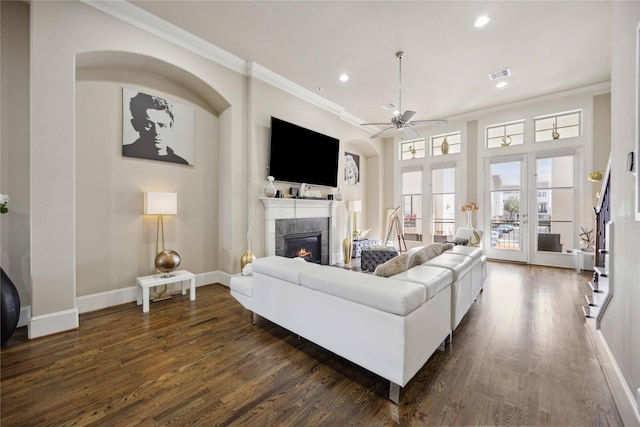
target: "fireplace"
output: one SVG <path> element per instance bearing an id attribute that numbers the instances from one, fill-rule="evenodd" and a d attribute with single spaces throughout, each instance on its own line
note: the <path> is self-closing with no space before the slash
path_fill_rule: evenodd
<path id="1" fill-rule="evenodd" d="M 302 219 L 280 219 L 275 221 L 276 226 L 275 239 L 275 255 L 287 257 L 298 257 L 303 248 L 302 256 L 309 261 L 325 265 L 329 263 L 329 218 L 306 218 Z"/>
<path id="2" fill-rule="evenodd" d="M 322 255 L 321 232 L 312 232 L 310 233 L 298 233 L 286 235 L 284 237 L 284 241 L 285 247 L 284 251 L 285 257 L 291 258 L 298 257 L 304 258 L 307 261 L 321 264 Z"/>
<path id="3" fill-rule="evenodd" d="M 337 263 L 342 259 L 342 255 L 338 248 L 339 244 L 336 226 L 336 215 L 337 207 L 341 202 L 330 200 L 291 199 L 282 198 L 260 198 L 265 207 L 265 251 L 267 256 L 285 256 L 285 249 L 284 236 L 302 233 L 321 233 L 320 242 L 321 264 Z"/>

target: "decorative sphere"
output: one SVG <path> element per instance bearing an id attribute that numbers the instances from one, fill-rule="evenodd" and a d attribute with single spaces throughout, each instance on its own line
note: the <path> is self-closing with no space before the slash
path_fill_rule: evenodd
<path id="1" fill-rule="evenodd" d="M 181 261 L 180 255 L 176 251 L 170 250 L 163 250 L 156 255 L 155 261 L 155 265 L 158 270 L 164 273 L 168 273 L 173 271 L 180 265 Z"/>

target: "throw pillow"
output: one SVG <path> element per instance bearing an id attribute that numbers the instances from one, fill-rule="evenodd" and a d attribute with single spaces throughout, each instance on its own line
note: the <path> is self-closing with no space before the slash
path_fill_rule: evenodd
<path id="1" fill-rule="evenodd" d="M 440 243 L 433 243 L 433 244 L 426 246 L 425 249 L 429 257 L 429 259 L 433 258 L 439 255 L 442 251 L 442 244 Z"/>
<path id="2" fill-rule="evenodd" d="M 385 277 L 389 277 L 407 270 L 408 266 L 408 254 L 405 253 L 377 266 L 374 271 L 374 275 L 379 276 Z"/>
<path id="3" fill-rule="evenodd" d="M 456 245 L 453 243 L 443 243 L 442 246 L 442 252 L 443 252 L 447 251 L 451 249 Z"/>
<path id="4" fill-rule="evenodd" d="M 408 268 L 411 268 L 417 265 L 421 265 L 422 264 L 430 259 L 429 255 L 427 251 L 427 247 L 424 247 L 419 250 L 411 254 L 408 261 Z"/>

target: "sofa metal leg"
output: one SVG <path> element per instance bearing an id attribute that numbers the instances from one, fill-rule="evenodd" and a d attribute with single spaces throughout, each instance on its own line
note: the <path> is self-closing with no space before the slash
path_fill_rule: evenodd
<path id="1" fill-rule="evenodd" d="M 389 394 L 389 399 L 396 404 L 399 404 L 400 386 L 390 381 Z"/>
<path id="2" fill-rule="evenodd" d="M 438 347 L 438 350 L 441 351 L 445 351 L 445 347 L 446 337 L 440 344 Z"/>
<path id="3" fill-rule="evenodd" d="M 254 312 L 252 311 L 250 311 L 249 314 L 250 318 L 250 322 L 254 325 L 256 324 L 256 317 Z"/>

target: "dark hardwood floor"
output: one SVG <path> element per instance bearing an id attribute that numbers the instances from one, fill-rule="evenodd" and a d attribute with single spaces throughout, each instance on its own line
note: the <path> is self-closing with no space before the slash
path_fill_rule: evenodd
<path id="1" fill-rule="evenodd" d="M 81 315 L 79 329 L 28 341 L 25 328 L 20 328 L 1 350 L 1 426 L 9 426 L 250 425 L 304 426 L 385 425 L 487 425 L 622 426 L 587 332 L 581 310 L 589 274 L 578 275 L 572 270 L 489 262 L 487 286 L 454 333 L 453 344 L 435 354 L 401 392 L 398 407 L 387 399 L 389 382 L 261 318 L 252 326 L 248 313 L 229 294 L 229 289 L 218 284 L 198 288 L 196 302 L 177 294 L 169 300 L 151 304 L 150 312 L 145 314 L 133 303 Z"/>

